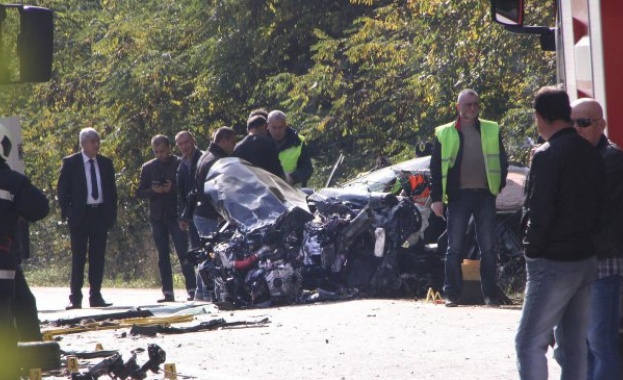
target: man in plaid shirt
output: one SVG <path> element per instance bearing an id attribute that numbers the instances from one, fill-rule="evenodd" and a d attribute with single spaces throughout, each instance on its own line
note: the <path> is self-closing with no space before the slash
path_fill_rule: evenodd
<path id="1" fill-rule="evenodd" d="M 607 226 L 595 239 L 596 252 L 598 257 L 598 272 L 597 279 L 592 285 L 589 323 L 588 328 L 588 379 L 621 379 L 621 367 L 619 357 L 619 351 L 620 297 L 621 277 L 623 273 L 623 158 L 623 151 L 604 135 L 606 124 L 600 104 L 593 99 L 583 98 L 573 102 L 571 118 L 578 133 L 596 147 L 602 155 L 606 164 Z"/>

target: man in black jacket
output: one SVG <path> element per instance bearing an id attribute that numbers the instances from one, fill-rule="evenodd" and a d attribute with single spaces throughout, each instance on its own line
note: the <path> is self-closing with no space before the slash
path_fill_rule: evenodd
<path id="1" fill-rule="evenodd" d="M 534 100 L 535 118 L 538 131 L 546 142 L 535 151 L 529 175 L 525 208 L 527 223 L 524 241 L 528 280 L 522 314 L 515 341 L 518 360 L 518 368 L 521 379 L 546 379 L 548 374 L 546 353 L 554 327 L 557 346 L 554 355 L 562 369 L 561 378 L 578 379 L 587 378 L 587 329 L 589 314 L 591 284 L 595 278 L 597 264 L 592 239 L 600 227 L 598 215 L 604 210 L 606 172 L 604 162 L 599 152 L 572 128 L 570 100 L 564 91 L 555 87 L 544 87 L 538 91 Z"/>
<path id="2" fill-rule="evenodd" d="M 0 124 L 0 338 L 0 366 L 4 379 L 17 379 L 16 348 L 18 334 L 15 328 L 15 308 L 16 294 L 32 296 L 25 281 L 18 264 L 19 258 L 15 257 L 12 247 L 15 243 L 19 218 L 31 222 L 44 218 L 49 212 L 48 200 L 42 192 L 30 183 L 26 177 L 19 173 L 10 169 L 7 162 L 13 144 L 9 131 L 4 125 Z M 37 333 L 40 337 L 40 331 L 33 331 Z M 30 314 L 25 318 L 32 318 Z"/>
<path id="3" fill-rule="evenodd" d="M 188 131 L 181 131 L 176 134 L 175 139 L 176 145 L 180 151 L 182 159 L 177 171 L 176 181 L 177 183 L 177 211 L 179 219 L 179 225 L 182 230 L 188 231 L 190 238 L 192 248 L 198 247 L 200 243 L 197 229 L 193 222 L 192 213 L 189 218 L 184 216 L 189 214 L 185 211 L 187 208 L 194 209 L 195 205 L 192 203 L 195 199 L 189 198 L 189 194 L 194 190 L 194 180 L 198 161 L 203 152 L 197 148 L 193 134 Z"/>
<path id="4" fill-rule="evenodd" d="M 260 115 L 254 115 L 249 118 L 247 122 L 247 127 L 248 135 L 240 142 L 236 146 L 232 156 L 243 159 L 254 165 L 263 169 L 281 178 L 285 178 L 284 172 L 280 162 L 276 146 L 272 139 L 268 136 L 266 119 Z"/>
<path id="5" fill-rule="evenodd" d="M 158 263 L 164 297 L 157 302 L 174 302 L 172 268 L 171 270 L 169 235 L 171 238 L 181 265 L 189 300 L 194 298 L 196 283 L 192 265 L 185 260 L 185 256 L 188 249 L 188 234 L 180 228 L 177 217 L 176 174 L 181 161 L 179 157 L 171 154 L 171 145 L 167 136 L 157 135 L 151 139 L 151 145 L 155 158 L 142 165 L 140 176 L 140 181 L 136 193 L 138 198 L 149 199 L 149 216 L 154 242 L 158 251 Z"/>
<path id="6" fill-rule="evenodd" d="M 607 197 L 605 210 L 606 225 L 595 238 L 595 246 L 598 262 L 597 280 L 592 284 L 588 335 L 588 363 L 590 379 L 621 379 L 621 367 L 619 353 L 620 296 L 621 278 L 623 274 L 623 151 L 603 134 L 606 126 L 601 105 L 594 99 L 584 98 L 573 101 L 571 115 L 576 132 L 596 147 L 604 159 L 606 167 L 606 191 Z"/>
<path id="7" fill-rule="evenodd" d="M 90 294 L 90 307 L 105 307 L 113 304 L 104 301 L 101 292 L 103 278 L 108 230 L 115 224 L 117 216 L 117 191 L 113 164 L 110 159 L 99 154 L 101 136 L 94 128 L 85 128 L 80 131 L 79 140 L 82 151 L 64 158 L 57 186 L 58 200 L 60 206 L 62 219 L 68 221 L 72 254 L 72 266 L 70 284 L 71 292 L 67 309 L 82 308 L 82 288 L 84 281 L 84 268 L 88 251 Z"/>
<path id="8" fill-rule="evenodd" d="M 199 159 L 195 179 L 195 191 L 197 200 L 197 206 L 194 212 L 194 222 L 201 236 L 207 236 L 217 231 L 220 215 L 214 208 L 204 194 L 204 185 L 209 171 L 216 161 L 224 157 L 230 156 L 233 152 L 236 145 L 236 134 L 233 129 L 224 126 L 220 128 L 213 134 L 213 138 L 208 148 Z M 211 301 L 212 297 L 211 291 L 213 287 L 211 284 L 204 284 L 201 277 L 197 275 L 197 290 L 195 296 L 196 300 Z"/>
<path id="9" fill-rule="evenodd" d="M 234 130 L 229 127 L 223 126 L 218 129 L 213 135 L 213 139 L 208 148 L 199 159 L 195 179 L 195 186 L 197 190 L 200 207 L 206 211 L 201 213 L 205 218 L 216 219 L 220 216 L 211 205 L 209 200 L 205 197 L 203 189 L 209 171 L 216 161 L 222 158 L 231 156 L 236 145 L 236 135 Z"/>

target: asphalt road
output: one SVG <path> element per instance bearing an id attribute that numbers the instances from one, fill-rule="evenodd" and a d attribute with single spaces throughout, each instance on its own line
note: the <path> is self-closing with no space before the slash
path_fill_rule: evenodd
<path id="1" fill-rule="evenodd" d="M 99 346 L 106 350 L 118 350 L 126 361 L 134 349 L 146 349 L 149 343 L 157 343 L 166 353 L 166 363 L 174 363 L 178 379 L 229 379 L 233 380 L 266 379 L 517 379 L 514 345 L 514 336 L 520 315 L 519 306 L 492 308 L 481 306 L 463 306 L 448 309 L 442 305 L 412 300 L 362 299 L 349 301 L 248 310 L 220 311 L 210 303 L 186 310 L 203 311 L 189 322 L 171 324 L 176 327 L 188 327 L 217 318 L 223 318 L 228 322 L 255 322 L 267 317 L 270 322 L 262 327 L 245 327 L 150 337 L 130 335 L 128 327 L 58 335 L 61 350 L 67 351 L 92 352 Z M 41 321 L 52 321 L 65 318 L 123 311 L 138 306 L 150 306 L 165 313 L 155 301 L 161 296 L 158 289 L 104 289 L 104 299 L 115 304 L 111 308 L 64 311 L 68 290 L 64 288 L 35 288 Z M 551 378 L 559 377 L 560 372 L 550 350 L 548 356 Z M 79 360 L 80 371 L 85 371 L 103 359 Z M 167 306 L 169 311 L 194 305 L 181 300 Z M 44 379 L 68 379 L 66 374 L 44 374 Z M 146 353 L 137 353 L 137 363 L 141 365 L 148 360 Z M 148 379 L 163 379 L 165 375 L 149 373 Z M 45 329 L 52 328 L 44 322 Z M 106 374 L 99 379 L 108 379 Z M 182 297 L 181 289 L 177 294 Z"/>

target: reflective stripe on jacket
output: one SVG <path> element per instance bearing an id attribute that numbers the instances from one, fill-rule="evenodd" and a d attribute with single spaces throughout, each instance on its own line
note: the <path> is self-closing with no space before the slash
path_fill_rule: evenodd
<path id="1" fill-rule="evenodd" d="M 289 174 L 293 172 L 297 169 L 298 160 L 301 154 L 303 144 L 305 140 L 304 137 L 299 135 L 299 139 L 302 140 L 300 144 L 296 145 L 279 152 L 279 159 L 281 163 L 283 169 L 286 174 Z"/>
<path id="2" fill-rule="evenodd" d="M 480 119 L 480 133 L 489 190 L 494 196 L 499 193 L 502 177 L 501 173 L 500 150 L 499 146 L 500 142 L 500 129 L 496 122 Z M 460 137 L 455 125 L 455 121 L 435 128 L 435 135 L 441 146 L 441 175 L 443 202 L 447 204 L 447 178 L 449 169 L 454 166 L 460 146 Z"/>

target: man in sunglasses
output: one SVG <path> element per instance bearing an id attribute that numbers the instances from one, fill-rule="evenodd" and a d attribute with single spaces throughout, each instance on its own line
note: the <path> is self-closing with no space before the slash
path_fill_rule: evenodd
<path id="1" fill-rule="evenodd" d="M 619 301 L 621 281 L 623 273 L 623 151 L 605 136 L 604 131 L 606 126 L 601 105 L 595 99 L 581 98 L 572 103 L 571 117 L 576 131 L 600 151 L 606 165 L 606 227 L 595 237 L 595 248 L 598 259 L 598 269 L 597 280 L 592 284 L 589 322 L 588 329 L 588 379 L 621 379 L 621 367 L 619 359 L 619 326 L 621 314 Z"/>

